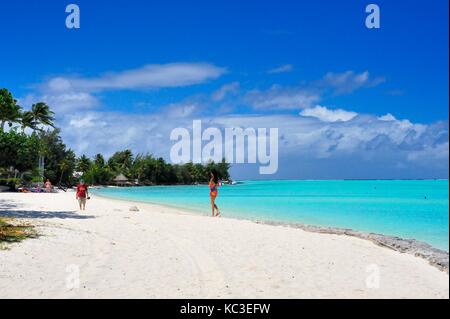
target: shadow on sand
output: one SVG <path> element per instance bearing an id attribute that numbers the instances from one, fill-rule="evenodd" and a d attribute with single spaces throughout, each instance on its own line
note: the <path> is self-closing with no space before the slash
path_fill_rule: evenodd
<path id="1" fill-rule="evenodd" d="M 19 218 L 25 218 L 48 219 L 54 218 L 61 219 L 92 219 L 96 216 L 88 215 L 81 215 L 74 211 L 48 211 L 26 210 L 15 210 L 20 208 L 17 204 L 5 201 L 6 200 L 0 200 L 0 217 Z"/>

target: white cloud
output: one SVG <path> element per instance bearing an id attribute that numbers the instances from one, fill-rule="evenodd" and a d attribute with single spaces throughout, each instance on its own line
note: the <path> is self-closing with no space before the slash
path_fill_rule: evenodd
<path id="1" fill-rule="evenodd" d="M 137 69 L 126 70 L 121 72 L 110 72 L 100 76 L 91 78 L 73 77 L 54 77 L 47 82 L 40 88 L 45 92 L 65 92 L 69 91 L 82 92 L 95 92 L 109 90 L 135 90 L 150 89 L 170 87 L 180 87 L 203 83 L 206 81 L 218 78 L 226 72 L 226 69 L 205 63 L 172 63 L 160 65 L 147 65 Z"/>
<path id="2" fill-rule="evenodd" d="M 407 158 L 409 161 L 413 161 L 418 163 L 422 163 L 427 166 L 429 160 L 433 160 L 436 163 L 440 163 L 444 164 L 446 161 L 448 164 L 449 146 L 449 142 L 444 142 L 439 144 L 433 145 L 426 145 L 422 148 L 417 150 L 412 151 L 408 154 Z"/>
<path id="3" fill-rule="evenodd" d="M 370 170 L 371 165 L 392 170 L 386 176 L 391 176 L 397 172 L 399 162 L 415 177 L 425 168 L 429 171 L 439 169 L 441 173 L 448 170 L 448 123 L 438 123 L 427 125 L 412 123 L 406 120 L 383 121 L 372 115 L 360 114 L 349 120 L 328 122 L 318 118 L 286 115 L 251 116 L 223 117 L 215 121 L 223 125 L 240 125 L 246 127 L 278 127 L 281 139 L 279 154 L 284 158 L 289 158 L 291 163 L 302 166 L 302 162 L 312 163 L 311 169 L 324 169 L 324 167 L 313 161 L 329 159 L 328 165 L 341 172 L 340 178 L 352 173 L 348 166 L 350 162 L 359 164 L 367 163 L 366 169 Z M 383 177 L 384 171 L 367 171 L 367 174 L 378 174 Z M 415 171 L 411 168 L 418 168 L 422 169 Z"/>
<path id="4" fill-rule="evenodd" d="M 271 69 L 267 71 L 268 74 L 272 74 L 285 73 L 293 71 L 294 68 L 292 64 L 285 64 L 278 67 Z"/>
<path id="5" fill-rule="evenodd" d="M 70 118 L 69 121 L 69 126 L 74 128 L 77 129 L 90 129 L 95 128 L 100 129 L 108 126 L 108 123 L 104 121 L 99 117 L 94 115 L 94 113 L 87 113 L 84 115 L 76 115 Z"/>
<path id="6" fill-rule="evenodd" d="M 165 107 L 166 113 L 168 117 L 180 117 L 182 118 L 191 116 L 195 111 L 199 109 L 199 105 L 195 103 L 179 103 L 175 104 L 172 104 Z"/>
<path id="7" fill-rule="evenodd" d="M 39 101 L 46 102 L 58 115 L 72 112 L 75 113 L 82 111 L 91 110 L 101 104 L 97 93 L 101 91 L 112 90 L 139 90 L 152 89 L 187 86 L 202 83 L 217 78 L 226 72 L 226 69 L 205 63 L 171 63 L 160 65 L 147 65 L 137 69 L 127 70 L 120 72 L 110 72 L 100 76 L 90 78 L 62 76 L 52 78 L 44 83 L 37 86 L 38 91 L 32 94 L 26 96 L 19 101 L 24 105 L 30 105 Z"/>
<path id="8" fill-rule="evenodd" d="M 188 85 L 203 82 L 221 75 L 225 70 L 210 65 L 194 64 L 180 68 L 180 64 L 169 64 L 107 74 L 94 78 L 81 78 L 59 77 L 51 79 L 40 87 L 40 94 L 27 96 L 19 102 L 28 105 L 42 99 L 58 113 L 57 125 L 61 127 L 64 141 L 80 155 L 84 153 L 91 156 L 100 152 L 107 156 L 118 150 L 129 148 L 135 152 L 150 153 L 167 158 L 172 144 L 169 138 L 171 130 L 177 127 L 191 127 L 193 119 L 200 119 L 207 125 L 223 128 L 233 126 L 260 128 L 278 127 L 280 136 L 280 164 L 280 172 L 289 171 L 286 177 L 299 177 L 304 175 L 288 175 L 306 172 L 320 176 L 321 172 L 329 170 L 334 178 L 351 177 L 357 165 L 364 174 L 373 173 L 377 176 L 396 177 L 399 172 L 411 172 L 412 176 L 417 176 L 418 172 L 428 172 L 431 176 L 448 174 L 448 122 L 425 125 L 397 119 L 390 113 L 379 117 L 368 114 L 360 114 L 342 109 L 331 109 L 317 104 L 330 92 L 342 94 L 381 83 L 381 79 L 372 79 L 367 72 L 328 73 L 322 79 L 300 87 L 289 87 L 273 86 L 266 90 L 254 90 L 247 93 L 238 101 L 257 110 L 300 110 L 299 115 L 268 114 L 264 115 L 222 115 L 217 108 L 210 108 L 210 103 L 233 110 L 234 105 L 228 96 L 241 96 L 238 82 L 227 83 L 214 93 L 160 107 L 157 113 L 138 114 L 94 111 L 100 103 L 96 95 L 97 91 L 127 89 L 142 89 Z"/>
<path id="9" fill-rule="evenodd" d="M 25 107 L 28 107 L 37 102 L 44 102 L 48 104 L 52 108 L 50 109 L 54 111 L 58 114 L 58 113 L 75 112 L 83 111 L 97 107 L 101 103 L 96 97 L 89 93 L 83 92 L 62 92 L 58 94 L 44 94 L 40 95 L 32 94 L 28 95 L 23 98 L 19 99 L 19 104 Z"/>
<path id="10" fill-rule="evenodd" d="M 365 87 L 372 87 L 380 84 L 385 81 L 383 77 L 379 77 L 372 79 L 370 76 L 368 70 L 361 73 L 356 73 L 353 71 L 345 71 L 347 72 L 337 73 L 329 72 L 318 82 L 322 87 L 333 89 L 336 94 L 348 94 L 353 92 L 358 89 Z"/>
<path id="11" fill-rule="evenodd" d="M 247 104 L 256 109 L 286 110 L 305 109 L 312 108 L 330 92 L 337 94 L 349 94 L 360 88 L 367 87 L 372 87 L 381 83 L 385 80 L 380 77 L 372 79 L 367 71 L 360 73 L 355 73 L 353 70 L 341 73 L 328 73 L 319 80 L 315 81 L 296 87 L 283 87 L 278 85 L 274 85 L 270 88 L 266 90 L 253 90 L 247 93 L 244 100 Z"/>
<path id="12" fill-rule="evenodd" d="M 62 129 L 61 133 L 64 140 L 68 146 L 75 150 L 78 155 L 84 154 L 92 156 L 97 153 L 101 153 L 108 157 L 116 151 L 130 148 L 136 153 L 151 153 L 157 156 L 167 156 L 170 145 L 169 135 L 172 128 L 179 126 L 183 123 L 187 123 L 184 117 L 171 117 L 169 122 L 167 119 L 171 110 L 163 114 L 131 114 L 115 112 L 94 112 L 96 111 L 79 114 L 68 114 L 63 117 L 58 124 Z"/>
<path id="13" fill-rule="evenodd" d="M 279 86 L 272 86 L 269 90 L 265 91 L 255 90 L 251 91 L 246 95 L 245 100 L 248 104 L 257 109 L 276 109 L 280 110 L 293 109 L 300 109 L 312 107 L 314 105 L 320 100 L 320 95 L 312 91 L 306 89 L 290 88 L 283 88 Z"/>
<path id="14" fill-rule="evenodd" d="M 354 118 L 358 113 L 346 111 L 341 109 L 331 110 L 323 106 L 317 105 L 316 107 L 312 108 L 305 109 L 300 112 L 300 116 L 313 117 L 320 119 L 320 120 L 325 122 L 348 121 Z"/>
<path id="15" fill-rule="evenodd" d="M 239 82 L 233 82 L 224 85 L 212 94 L 212 99 L 215 101 L 220 101 L 224 99 L 228 94 L 234 95 L 238 93 L 240 86 Z"/>
<path id="16" fill-rule="evenodd" d="M 396 118 L 390 113 L 388 113 L 382 116 L 378 117 L 379 120 L 384 121 L 396 121 Z"/>
<path id="17" fill-rule="evenodd" d="M 181 104 L 164 109 L 159 114 L 130 114 L 110 112 L 88 112 L 76 115 L 66 115 L 60 124 L 64 141 L 79 154 L 85 153 L 92 156 L 99 151 L 107 156 L 120 149 L 130 148 L 136 153 L 149 153 L 169 159 L 170 148 L 174 144 L 169 139 L 171 130 L 178 127 L 192 128 L 192 119 L 201 119 L 204 129 L 211 126 L 221 129 L 234 126 L 260 128 L 278 127 L 280 140 L 279 146 L 280 165 L 280 174 L 287 173 L 284 177 L 319 176 L 327 171 L 335 178 L 351 177 L 354 172 L 353 167 L 360 167 L 362 178 L 384 177 L 389 178 L 401 176 L 411 177 L 418 176 L 444 177 L 448 170 L 448 122 L 425 125 L 403 120 L 384 121 L 373 115 L 359 114 L 348 120 L 326 121 L 317 117 L 308 117 L 292 115 L 246 115 L 200 116 L 189 109 L 195 106 L 187 104 Z M 181 110 L 179 116 L 173 116 L 173 108 Z M 408 171 L 410 175 L 398 175 Z M 234 169 L 239 170 L 239 165 L 235 164 Z"/>

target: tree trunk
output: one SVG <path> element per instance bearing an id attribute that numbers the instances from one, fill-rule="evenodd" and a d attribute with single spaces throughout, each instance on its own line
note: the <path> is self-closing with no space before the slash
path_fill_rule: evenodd
<path id="1" fill-rule="evenodd" d="M 59 186 L 61 186 L 63 175 L 64 171 L 62 169 L 59 181 Z"/>

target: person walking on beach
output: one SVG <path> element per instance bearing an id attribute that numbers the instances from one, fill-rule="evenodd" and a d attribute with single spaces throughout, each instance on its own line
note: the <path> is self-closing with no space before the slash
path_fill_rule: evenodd
<path id="1" fill-rule="evenodd" d="M 79 204 L 80 210 L 85 210 L 86 202 L 86 201 L 88 198 L 88 187 L 84 182 L 82 179 L 78 185 L 77 184 L 76 191 L 76 199 L 77 199 Z"/>
<path id="2" fill-rule="evenodd" d="M 210 174 L 210 179 L 209 183 L 210 191 L 210 197 L 212 209 L 212 217 L 216 217 L 220 216 L 220 212 L 216 204 L 215 205 L 215 200 L 218 194 L 219 179 L 218 178 L 217 172 L 213 170 Z M 217 211 L 217 213 L 214 212 Z"/>

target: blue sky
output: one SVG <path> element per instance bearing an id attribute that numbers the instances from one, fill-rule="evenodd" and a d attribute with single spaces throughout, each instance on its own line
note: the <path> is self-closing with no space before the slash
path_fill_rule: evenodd
<path id="1" fill-rule="evenodd" d="M 56 111 L 64 139 L 79 154 L 110 153 L 116 149 L 130 147 L 136 152 L 149 152 L 168 158 L 168 135 L 172 127 L 187 125 L 197 118 L 221 126 L 230 123 L 245 127 L 250 121 L 257 127 L 278 124 L 281 133 L 279 174 L 272 178 L 399 178 L 448 177 L 448 0 L 424 1 L 245 1 L 74 1 L 81 9 L 81 29 L 71 31 L 65 27 L 67 1 L 19 1 L 4 3 L 0 14 L 2 33 L 0 56 L 0 86 L 9 88 L 25 108 L 39 100 L 45 100 Z M 381 10 L 381 28 L 376 30 L 365 28 L 365 6 L 370 3 L 377 3 Z M 260 178 L 252 165 L 234 165 L 233 172 L 237 178 Z"/>

